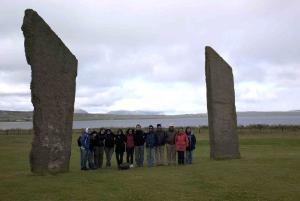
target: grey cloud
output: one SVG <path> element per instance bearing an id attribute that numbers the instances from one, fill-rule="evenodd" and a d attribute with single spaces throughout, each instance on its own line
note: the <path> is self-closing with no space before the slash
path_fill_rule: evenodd
<path id="1" fill-rule="evenodd" d="M 186 1 L 172 0 L 162 1 L 154 0 L 137 2 L 133 4 L 123 1 L 54 1 L 43 2 L 35 0 L 25 1 L 10 1 L 4 0 L 0 10 L 1 15 L 0 22 L 0 82 L 11 83 L 30 83 L 30 68 L 26 63 L 23 46 L 23 36 L 20 29 L 25 8 L 30 7 L 37 10 L 75 55 L 79 61 L 77 84 L 77 92 L 78 104 L 85 107 L 102 109 L 125 96 L 129 92 L 120 87 L 124 81 L 136 78 L 158 83 L 190 83 L 201 86 L 205 86 L 204 65 L 204 46 L 209 45 L 215 48 L 233 68 L 237 86 L 245 82 L 254 81 L 263 85 L 267 83 L 273 83 L 285 89 L 278 94 L 290 93 L 289 86 L 300 86 L 297 78 L 300 74 L 299 69 L 300 61 L 298 55 L 300 50 L 299 25 L 298 21 L 300 5 L 298 1 L 292 0 L 287 3 L 277 0 L 260 1 L 256 0 L 240 1 L 235 0 L 224 3 L 217 1 Z M 118 96 L 101 97 L 100 94 L 120 86 L 116 92 Z M 93 103 L 96 98 L 103 98 L 100 105 Z M 293 107 L 300 107 L 299 103 L 292 103 Z M 253 107 L 259 103 L 252 99 Z M 90 97 L 89 101 L 82 100 L 86 96 Z M 250 104 L 244 100 L 240 104 Z"/>
<path id="2" fill-rule="evenodd" d="M 17 110 L 24 111 L 29 111 L 33 109 L 31 102 L 31 99 L 30 94 L 25 94 L 21 93 L 23 94 L 11 94 L 1 95 L 0 102 L 0 109 L 5 110 L 10 110 L 19 111 Z"/>

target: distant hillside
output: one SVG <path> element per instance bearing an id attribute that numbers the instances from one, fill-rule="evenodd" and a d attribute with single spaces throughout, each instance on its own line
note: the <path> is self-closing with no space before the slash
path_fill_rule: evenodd
<path id="1" fill-rule="evenodd" d="M 19 122 L 26 121 L 32 121 L 32 117 L 33 115 L 32 111 L 8 111 L 0 110 L 0 122 L 11 122 L 21 121 Z M 78 114 L 88 114 L 88 112 L 82 109 L 75 109 L 75 117 Z"/>
<path id="2" fill-rule="evenodd" d="M 85 111 L 81 109 L 75 109 L 74 119 L 75 121 L 96 120 L 112 120 L 135 119 L 158 119 L 169 118 L 167 119 L 174 118 L 207 118 L 207 113 L 197 114 L 192 114 L 172 115 L 168 115 L 160 114 L 160 112 L 138 111 L 114 111 L 104 114 L 92 114 Z M 0 111 L 0 122 L 32 121 L 32 111 Z M 258 112 L 254 111 L 244 112 L 238 112 L 237 115 L 241 117 L 244 116 L 254 117 L 267 116 L 283 116 L 281 115 L 290 116 L 300 116 L 300 110 L 290 111 L 282 112 L 278 111 L 270 112 Z"/>
<path id="3" fill-rule="evenodd" d="M 143 111 L 139 110 L 135 111 L 121 110 L 117 110 L 119 111 L 111 111 L 106 114 L 122 115 L 163 115 L 163 112 L 155 111 Z"/>
<path id="4" fill-rule="evenodd" d="M 82 109 L 78 108 L 79 109 L 75 109 L 74 113 L 77 114 L 88 114 L 88 112 Z"/>
<path id="5" fill-rule="evenodd" d="M 32 112 L 30 111 L 4 111 L 0 110 L 0 120 L 1 122 L 20 121 L 32 121 Z"/>

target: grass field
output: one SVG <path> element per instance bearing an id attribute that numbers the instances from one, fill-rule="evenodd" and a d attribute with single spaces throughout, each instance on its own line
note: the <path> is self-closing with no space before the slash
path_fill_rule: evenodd
<path id="1" fill-rule="evenodd" d="M 194 164 L 189 166 L 171 167 L 167 166 L 150 168 L 146 167 L 133 169 L 126 171 L 117 171 L 114 160 L 114 168 L 81 172 L 79 168 L 79 151 L 75 142 L 77 135 L 73 137 L 73 146 L 70 172 L 65 174 L 41 176 L 34 176 L 29 171 L 28 154 L 30 149 L 31 135 L 0 135 L 0 200 L 6 200 L 10 201 L 19 200 L 29 201 L 36 200 L 122 200 L 140 200 L 144 201 L 157 200 L 185 200 L 189 201 L 196 200 L 239 200 L 289 200 L 300 201 L 300 131 L 273 132 L 255 131 L 248 130 L 240 133 L 240 149 L 242 158 L 238 160 L 215 161 L 209 160 L 209 150 L 207 130 L 201 133 L 197 135 L 198 142 L 194 159 Z"/>

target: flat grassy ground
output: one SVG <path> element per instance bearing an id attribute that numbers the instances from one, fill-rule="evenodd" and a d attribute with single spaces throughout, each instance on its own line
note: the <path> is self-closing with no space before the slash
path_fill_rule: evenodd
<path id="1" fill-rule="evenodd" d="M 73 146 L 70 172 L 65 174 L 41 176 L 34 176 L 29 171 L 28 154 L 30 149 L 31 135 L 0 135 L 0 200 L 24 200 L 28 201 L 37 200 L 139 200 L 185 200 L 189 201 L 196 200 L 282 200 L 300 201 L 300 131 L 275 132 L 253 131 L 249 130 L 240 132 L 240 150 L 243 158 L 238 160 L 215 161 L 209 160 L 209 150 L 207 130 L 197 135 L 198 142 L 194 157 L 194 164 L 189 166 L 171 167 L 167 166 L 150 168 L 146 167 L 133 169 L 126 171 L 118 171 L 115 166 L 111 168 L 84 172 L 79 170 L 79 152 L 75 141 L 77 134 L 73 138 Z"/>

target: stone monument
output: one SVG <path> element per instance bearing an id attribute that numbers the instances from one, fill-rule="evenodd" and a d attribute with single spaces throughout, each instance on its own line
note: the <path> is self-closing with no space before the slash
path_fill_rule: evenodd
<path id="1" fill-rule="evenodd" d="M 69 162 L 71 154 L 72 130 L 76 86 L 77 66 L 77 59 L 64 44 L 62 41 L 48 25 L 34 10 L 26 9 L 23 21 L 22 29 L 25 39 L 25 51 L 27 63 L 31 66 L 32 73 L 31 88 L 31 100 L 34 108 L 33 121 L 33 125 L 34 133 L 30 155 L 30 162 L 31 172 L 39 174 L 65 172 L 69 170 Z"/>
<path id="2" fill-rule="evenodd" d="M 207 107 L 209 127 L 210 153 L 211 159 L 233 159 L 240 158 L 239 145 L 239 141 L 236 129 L 237 125 L 237 120 L 235 102 L 235 98 L 233 74 L 231 68 L 221 56 L 215 51 L 210 47 L 205 47 L 205 71 L 206 75 L 207 97 Z"/>

